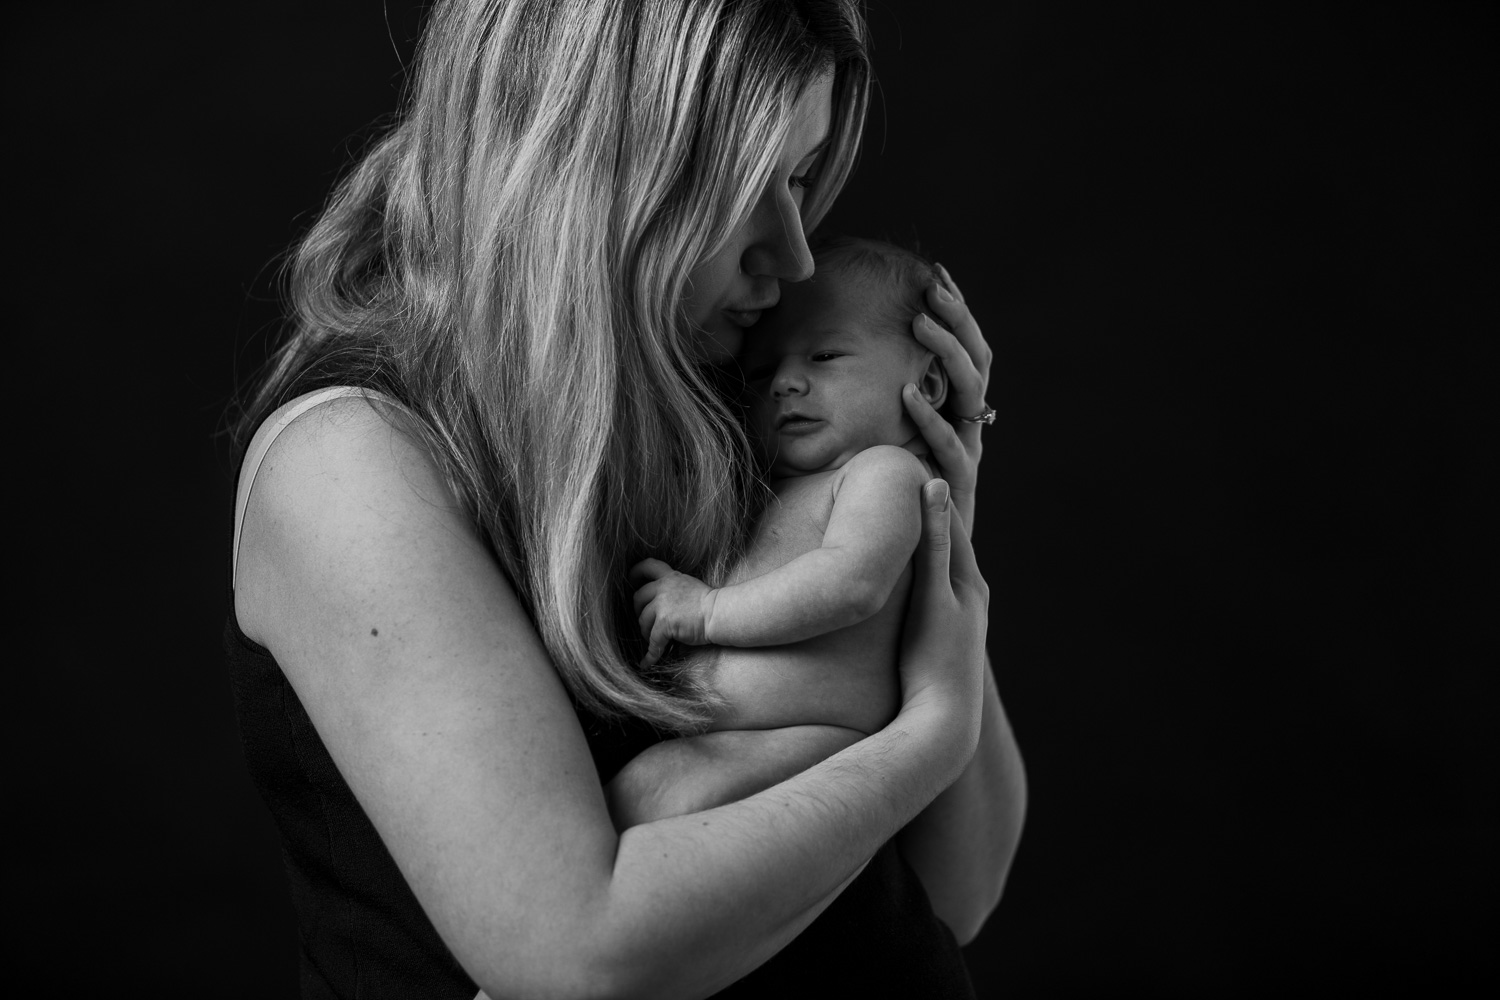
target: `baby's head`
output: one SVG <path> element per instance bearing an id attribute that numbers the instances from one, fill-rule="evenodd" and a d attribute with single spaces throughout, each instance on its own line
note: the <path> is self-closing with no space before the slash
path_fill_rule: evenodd
<path id="1" fill-rule="evenodd" d="M 806 282 L 783 284 L 781 302 L 754 327 L 740 363 L 746 377 L 751 431 L 759 436 L 773 479 L 836 470 L 861 450 L 877 445 L 907 446 L 919 454 L 927 451 L 901 400 L 902 387 L 911 382 L 935 408 L 944 405 L 948 379 L 938 359 L 913 337 L 912 322 L 923 311 L 927 286 L 940 278 L 935 266 L 917 254 L 886 243 L 840 237 L 814 246 L 815 275 Z"/>

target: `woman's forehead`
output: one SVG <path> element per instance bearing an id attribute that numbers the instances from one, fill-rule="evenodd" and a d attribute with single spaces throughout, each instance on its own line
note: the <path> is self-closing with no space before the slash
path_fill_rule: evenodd
<path id="1" fill-rule="evenodd" d="M 834 76 L 830 69 L 810 83 L 799 98 L 794 110 L 793 118 L 781 151 L 783 162 L 794 165 L 821 150 L 831 138 L 832 109 Z"/>

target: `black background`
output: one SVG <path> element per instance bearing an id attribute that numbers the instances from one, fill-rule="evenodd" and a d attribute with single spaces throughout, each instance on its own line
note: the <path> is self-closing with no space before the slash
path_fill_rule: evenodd
<path id="1" fill-rule="evenodd" d="M 980 996 L 1222 995 L 1309 984 L 1346 994 L 1431 988 L 1451 996 L 1494 985 L 1495 849 L 1493 619 L 1493 438 L 1481 424 L 1494 390 L 1493 164 L 1480 156 L 1496 19 L 1478 2 L 1343 6 L 1028 2 L 956 5 L 873 0 L 871 18 L 880 88 L 860 169 L 834 211 L 832 228 L 917 241 L 950 267 L 996 350 L 976 546 L 994 595 L 990 648 L 1031 775 L 1031 813 L 1005 901 L 967 953 Z M 299 233 L 375 120 L 393 111 L 421 13 L 409 4 L 263 0 L 254 4 L 30 5 L 12 14 L 5 47 L 10 296 L 13 479 L 26 602 L 13 606 L 22 662 L 11 661 L 11 824 L 22 836 L 7 858 L 15 956 L 58 986 L 147 987 L 156 996 L 280 997 L 292 991 L 295 941 L 272 828 L 244 773 L 219 644 L 227 593 L 232 479 L 219 429 L 233 386 L 261 360 L 277 317 L 274 259 Z"/>

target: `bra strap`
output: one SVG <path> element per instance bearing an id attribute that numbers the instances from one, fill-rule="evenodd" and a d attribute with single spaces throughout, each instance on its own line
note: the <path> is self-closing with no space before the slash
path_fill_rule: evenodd
<path id="1" fill-rule="evenodd" d="M 354 396 L 391 403 L 389 396 L 376 390 L 353 386 L 335 386 L 305 394 L 283 405 L 258 429 L 247 449 L 240 473 L 236 497 L 231 568 L 231 590 L 233 588 L 237 571 L 237 561 L 245 513 L 257 473 L 269 450 L 282 431 L 301 415 L 322 404 L 335 399 Z"/>

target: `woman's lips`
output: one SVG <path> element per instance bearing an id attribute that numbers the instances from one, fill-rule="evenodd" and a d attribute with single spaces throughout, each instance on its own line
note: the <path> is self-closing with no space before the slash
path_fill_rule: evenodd
<path id="1" fill-rule="evenodd" d="M 752 326 L 760 319 L 762 311 L 757 309 L 753 310 L 744 310 L 726 309 L 722 312 L 735 324 L 743 328 L 748 328 Z"/>
<path id="2" fill-rule="evenodd" d="M 734 323 L 743 328 L 751 327 L 760 319 L 763 312 L 775 306 L 780 298 L 779 291 L 773 286 L 757 297 L 747 297 L 740 300 L 738 306 L 725 308 L 721 311 Z"/>

